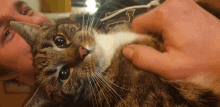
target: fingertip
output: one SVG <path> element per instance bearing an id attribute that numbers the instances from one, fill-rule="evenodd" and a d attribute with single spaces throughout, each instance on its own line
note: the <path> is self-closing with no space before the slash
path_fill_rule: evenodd
<path id="1" fill-rule="evenodd" d="M 131 60 L 133 55 L 134 50 L 132 48 L 126 47 L 122 50 L 124 51 L 122 52 L 126 59 L 127 58 L 129 60 Z"/>

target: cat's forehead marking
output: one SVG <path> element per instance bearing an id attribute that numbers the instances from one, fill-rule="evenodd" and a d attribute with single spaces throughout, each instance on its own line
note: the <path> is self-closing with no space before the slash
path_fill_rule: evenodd
<path id="1" fill-rule="evenodd" d="M 60 24 L 58 27 L 58 29 L 71 29 L 73 31 L 78 31 L 80 29 L 80 25 L 78 24 Z"/>

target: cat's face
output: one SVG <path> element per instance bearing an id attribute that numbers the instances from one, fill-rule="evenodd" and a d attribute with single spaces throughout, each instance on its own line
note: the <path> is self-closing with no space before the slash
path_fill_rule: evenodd
<path id="1" fill-rule="evenodd" d="M 61 98 L 62 96 L 69 95 L 74 95 L 76 98 L 83 89 L 87 89 L 92 85 L 91 81 L 94 81 L 94 76 L 100 75 L 101 69 L 103 69 L 104 63 L 104 58 L 102 52 L 102 50 L 96 43 L 94 35 L 96 32 L 91 29 L 87 30 L 77 23 L 54 24 L 49 26 L 45 26 L 41 27 L 36 25 L 31 25 L 26 23 L 16 22 L 11 22 L 11 26 L 19 33 L 20 33 L 25 40 L 31 45 L 34 63 L 33 65 L 37 73 L 36 77 L 36 81 L 44 91 L 45 89 L 49 97 L 57 97 Z M 83 91 L 89 91 L 88 89 Z"/>

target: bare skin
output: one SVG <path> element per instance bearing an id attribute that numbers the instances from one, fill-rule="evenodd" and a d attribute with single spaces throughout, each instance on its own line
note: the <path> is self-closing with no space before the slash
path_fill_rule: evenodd
<path id="1" fill-rule="evenodd" d="M 10 68 L 10 70 L 5 70 L 0 72 L 9 72 L 7 76 L 1 77 L 0 75 L 0 80 L 6 80 L 14 78 L 18 79 L 17 80 L 27 84 L 29 84 L 33 83 L 33 76 L 34 70 L 32 66 L 32 55 L 30 52 L 31 48 L 30 47 L 22 37 L 9 26 L 9 22 L 12 21 L 16 21 L 25 22 L 33 24 L 39 25 L 50 22 L 50 20 L 42 14 L 40 13 L 35 12 L 25 3 L 20 3 L 15 0 L 1 0 L 0 3 L 0 10 L 1 8 L 0 15 L 0 65 L 6 68 Z"/>
<path id="2" fill-rule="evenodd" d="M 211 84 L 219 80 L 220 74 L 220 21 L 214 16 L 206 11 L 196 4 L 194 0 L 166 0 L 163 4 L 151 11 L 133 20 L 133 30 L 138 33 L 144 34 L 150 32 L 157 33 L 161 34 L 164 40 L 164 44 L 166 51 L 165 53 L 161 53 L 150 47 L 138 45 L 131 45 L 126 47 L 123 51 L 124 56 L 128 59 L 132 61 L 134 65 L 141 69 L 149 70 L 165 78 L 172 80 L 179 80 L 190 81 L 195 82 L 208 87 L 213 87 Z"/>

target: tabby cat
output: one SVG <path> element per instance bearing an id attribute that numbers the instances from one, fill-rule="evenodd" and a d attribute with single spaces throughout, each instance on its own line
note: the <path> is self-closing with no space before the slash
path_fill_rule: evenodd
<path id="1" fill-rule="evenodd" d="M 126 46 L 132 44 L 139 44 L 151 46 L 161 52 L 165 52 L 162 41 L 154 36 L 150 35 L 146 35 L 146 38 L 141 40 L 137 40 L 140 36 L 132 32 L 130 24 L 117 25 L 112 31 L 107 34 L 98 33 L 97 31 L 87 26 L 83 26 L 75 21 L 70 19 L 66 19 L 64 20 L 53 24 L 42 26 L 35 25 L 19 22 L 10 22 L 11 26 L 31 45 L 33 57 L 33 65 L 36 71 L 36 81 L 29 96 L 23 106 L 26 107 L 88 107 L 92 106 L 97 107 L 166 107 L 214 107 L 218 106 L 219 99 L 213 92 L 212 90 L 187 82 L 171 82 L 160 77 L 150 72 L 138 69 L 122 55 L 122 49 Z"/>

